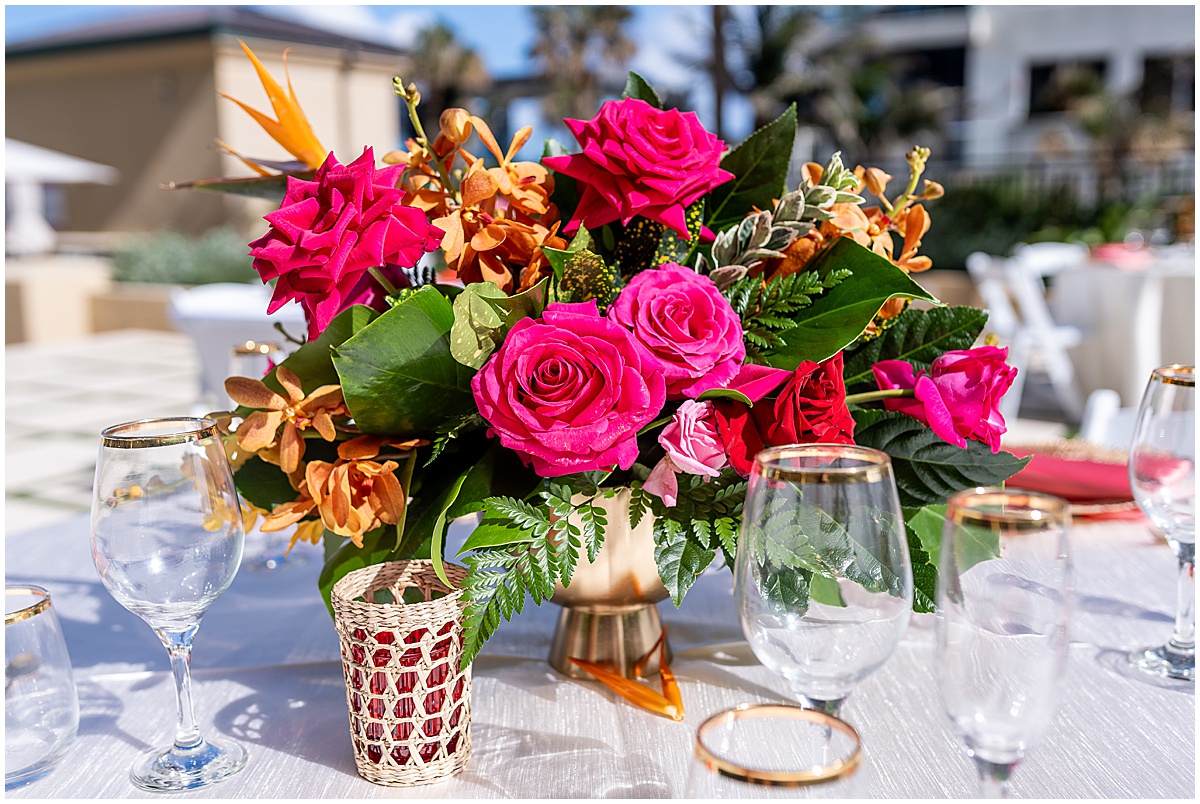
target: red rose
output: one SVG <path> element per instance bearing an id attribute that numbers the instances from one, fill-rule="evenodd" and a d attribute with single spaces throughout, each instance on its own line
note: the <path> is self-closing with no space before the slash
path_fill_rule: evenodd
<path id="1" fill-rule="evenodd" d="M 830 443 L 853 444 L 854 421 L 845 402 L 842 356 L 840 352 L 821 364 L 804 360 L 790 376 L 785 371 L 746 366 L 728 387 L 744 391 L 753 387 L 754 393 L 746 393 L 754 405 L 748 408 L 744 403 L 726 399 L 715 400 L 718 427 L 731 465 L 743 476 L 748 475 L 758 452 L 767 447 L 803 443 Z M 764 398 L 787 377 L 786 382 L 773 402 Z"/>

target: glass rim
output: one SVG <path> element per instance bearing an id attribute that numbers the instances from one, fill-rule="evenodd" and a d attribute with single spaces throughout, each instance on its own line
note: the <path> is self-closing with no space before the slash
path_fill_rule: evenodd
<path id="1" fill-rule="evenodd" d="M 1151 380 L 1168 384 L 1195 388 L 1195 366 L 1183 364 L 1173 364 L 1156 368 L 1151 372 Z"/>
<path id="2" fill-rule="evenodd" d="M 885 452 L 871 448 L 852 444 L 812 443 L 768 447 L 755 455 L 752 473 L 770 480 L 780 480 L 802 482 L 854 482 L 862 480 L 869 482 L 878 482 L 891 475 L 891 459 Z M 797 457 L 822 457 L 851 458 L 863 461 L 862 465 L 837 467 L 831 466 L 796 467 L 784 464 L 787 459 Z"/>
<path id="3" fill-rule="evenodd" d="M 816 784 L 847 775 L 854 771 L 861 762 L 861 740 L 855 728 L 841 719 L 829 714 L 791 704 L 758 703 L 741 705 L 710 716 L 698 727 L 695 740 L 695 757 L 702 762 L 708 771 L 751 784 L 791 787 Z M 839 758 L 828 764 L 798 771 L 773 771 L 752 769 L 717 756 L 704 744 L 703 738 L 707 732 L 735 720 L 780 716 L 790 719 L 803 720 L 837 730 L 853 739 L 853 750 L 847 758 Z"/>
<path id="4" fill-rule="evenodd" d="M 127 449 L 169 446 L 199 441 L 217 436 L 217 425 L 212 419 L 192 417 L 162 417 L 142 419 L 110 426 L 101 431 L 102 447 Z M 138 434 L 139 431 L 162 425 L 176 425 L 173 429 L 167 432 L 154 434 Z"/>
<path id="5" fill-rule="evenodd" d="M 1005 522 L 1028 523 L 1044 521 L 1057 521 L 1069 525 L 1071 504 L 1067 500 L 1047 493 L 1017 488 L 997 487 L 974 487 L 955 492 L 947 498 L 946 518 L 955 524 L 970 522 L 981 523 L 1000 523 Z M 1013 508 L 1000 511 L 987 510 L 981 506 L 1010 506 Z"/>
<path id="6" fill-rule="evenodd" d="M 35 602 L 13 612 L 5 612 L 5 626 L 29 619 L 48 610 L 51 606 L 51 597 L 49 591 L 42 587 L 31 584 L 20 584 L 16 585 L 5 585 L 5 596 L 18 594 L 29 595 L 42 598 Z"/>

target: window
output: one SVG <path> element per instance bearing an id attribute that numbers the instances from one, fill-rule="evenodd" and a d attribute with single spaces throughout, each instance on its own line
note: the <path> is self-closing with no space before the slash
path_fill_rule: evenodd
<path id="1" fill-rule="evenodd" d="M 1104 89 L 1107 64 L 1104 60 L 1083 61 L 1035 64 L 1029 67 L 1029 116 L 1067 111 L 1069 104 L 1075 99 Z"/>
<path id="2" fill-rule="evenodd" d="M 1194 54 L 1183 55 L 1146 57 L 1143 63 L 1143 78 L 1138 99 L 1141 110 L 1146 113 L 1163 115 L 1180 111 L 1194 111 L 1195 105 Z"/>

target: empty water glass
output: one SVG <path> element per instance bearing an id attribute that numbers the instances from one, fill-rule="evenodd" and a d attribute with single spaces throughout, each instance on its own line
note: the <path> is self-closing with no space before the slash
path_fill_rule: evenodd
<path id="1" fill-rule="evenodd" d="M 1068 626 L 1073 594 L 1071 561 L 1068 549 L 1069 507 L 1065 501 L 1049 495 L 997 489 L 970 489 L 950 496 L 940 551 L 937 614 L 936 672 L 944 709 L 978 770 L 982 798 L 1005 798 L 1009 775 L 1053 721 L 1063 687 L 1068 651 Z"/>
<path id="2" fill-rule="evenodd" d="M 76 736 L 79 719 L 79 707 L 69 656 L 49 593 L 43 588 L 30 585 L 8 585 L 6 589 L 5 624 L 5 723 L 4 746 L 6 788 L 32 780 L 46 773 L 64 754 Z"/>

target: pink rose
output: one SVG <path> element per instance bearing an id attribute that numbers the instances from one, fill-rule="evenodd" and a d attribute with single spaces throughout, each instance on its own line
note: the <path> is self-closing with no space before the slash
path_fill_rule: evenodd
<path id="1" fill-rule="evenodd" d="M 656 417 L 665 403 L 665 387 L 659 363 L 622 327 L 599 315 L 595 300 L 578 304 L 549 304 L 541 319 L 522 319 L 511 329 L 500 348 L 472 379 L 472 389 L 479 411 L 503 446 L 513 450 L 543 478 L 618 466 L 627 470 L 638 457 L 637 432 Z"/>
<path id="2" fill-rule="evenodd" d="M 663 224 L 690 240 L 684 209 L 715 187 L 733 178 L 733 174 L 718 167 L 725 143 L 704 129 L 695 113 L 657 109 L 643 100 L 629 98 L 604 103 L 596 117 L 589 121 L 564 120 L 583 149 L 583 153 L 542 159 L 545 165 L 578 181 L 581 189 L 578 205 L 564 232 L 573 233 L 582 222 L 589 230 L 620 219 L 626 225 L 636 214 Z"/>
<path id="3" fill-rule="evenodd" d="M 668 398 L 696 397 L 706 390 L 725 386 L 737 373 L 746 354 L 740 319 L 711 279 L 674 263 L 668 263 L 660 268 L 645 270 L 635 275 L 620 293 L 608 312 L 609 317 L 631 331 L 636 339 L 662 362 Z"/>
<path id="4" fill-rule="evenodd" d="M 661 498 L 668 507 L 677 503 L 678 488 L 676 473 L 681 472 L 693 475 L 716 477 L 728 463 L 719 432 L 714 408 L 711 402 L 687 400 L 676 411 L 671 421 L 664 428 L 658 439 L 666 453 L 643 485 L 644 490 Z"/>
<path id="5" fill-rule="evenodd" d="M 264 217 L 271 225 L 266 235 L 249 244 L 253 265 L 264 283 L 276 278 L 277 282 L 267 313 L 273 313 L 288 301 L 299 300 L 309 320 L 308 339 L 315 339 L 338 313 L 350 306 L 366 270 L 390 263 L 406 267 L 415 266 L 423 254 L 436 249 L 444 233 L 429 223 L 421 210 L 401 204 L 404 193 L 394 187 L 403 169 L 400 165 L 376 171 L 373 150 L 367 147 L 359 159 L 343 167 L 331 152 L 311 182 L 289 177 L 286 195 L 278 210 Z"/>
<path id="6" fill-rule="evenodd" d="M 934 360 L 929 371 L 915 371 L 911 364 L 898 360 L 881 361 L 872 367 L 880 389 L 913 389 L 915 398 L 884 399 L 884 408 L 907 414 L 925 423 L 946 442 L 965 448 L 967 437 L 987 443 L 994 454 L 1000 450 L 1000 436 L 1007 430 L 998 403 L 1014 382 L 1017 370 L 1005 363 L 1009 349 L 983 345 L 975 349 L 949 351 Z"/>

